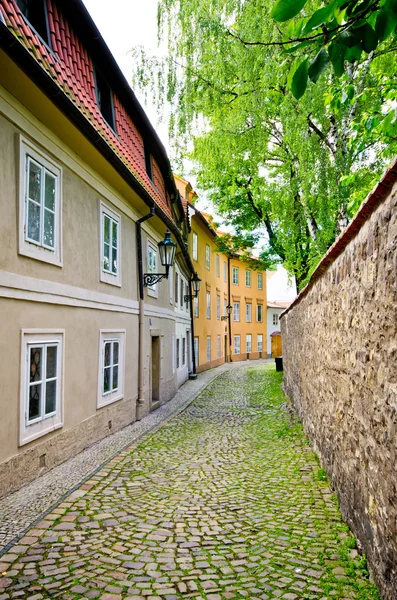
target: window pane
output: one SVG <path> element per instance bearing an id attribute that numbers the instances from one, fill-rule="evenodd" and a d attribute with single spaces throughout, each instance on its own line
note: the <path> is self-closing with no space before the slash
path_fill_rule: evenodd
<path id="1" fill-rule="evenodd" d="M 40 206 L 29 201 L 28 204 L 28 238 L 35 241 L 40 242 L 40 210 L 41 210 Z"/>
<path id="2" fill-rule="evenodd" d="M 116 365 L 113 369 L 113 384 L 112 389 L 115 390 L 118 388 L 118 371 L 119 367 L 117 366 Z"/>
<path id="3" fill-rule="evenodd" d="M 51 211 L 55 211 L 55 197 L 56 181 L 55 177 L 45 171 L 45 207 L 51 210 Z"/>
<path id="4" fill-rule="evenodd" d="M 117 273 L 117 265 L 118 261 L 117 252 L 118 254 L 117 248 L 112 247 L 112 271 L 113 273 Z"/>
<path id="5" fill-rule="evenodd" d="M 28 417 L 29 421 L 39 418 L 41 415 L 41 405 L 40 401 L 41 395 L 41 384 L 37 385 L 29 386 L 29 404 Z"/>
<path id="6" fill-rule="evenodd" d="M 110 269 L 110 246 L 106 244 L 104 244 L 104 250 L 103 269 L 109 271 Z"/>
<path id="7" fill-rule="evenodd" d="M 110 391 L 110 385 L 111 367 L 106 367 L 105 369 L 104 367 L 103 380 L 103 392 L 106 393 Z"/>
<path id="8" fill-rule="evenodd" d="M 105 343 L 104 352 L 104 366 L 107 367 L 111 365 L 111 342 L 107 342 Z"/>
<path id="9" fill-rule="evenodd" d="M 46 385 L 45 410 L 45 414 L 49 414 L 56 411 L 56 380 L 51 381 L 47 382 Z"/>
<path id="10" fill-rule="evenodd" d="M 108 216 L 104 215 L 104 242 L 108 244 L 110 243 L 110 219 Z"/>
<path id="11" fill-rule="evenodd" d="M 31 348 L 30 353 L 30 382 L 41 381 L 41 376 L 42 368 L 41 364 L 42 356 L 42 348 L 41 347 L 37 348 Z"/>
<path id="12" fill-rule="evenodd" d="M 112 243 L 113 247 L 117 248 L 117 236 L 118 224 L 114 221 L 112 221 Z"/>
<path id="13" fill-rule="evenodd" d="M 113 345 L 113 365 L 118 365 L 119 361 L 119 342 L 114 342 Z"/>
<path id="14" fill-rule="evenodd" d="M 55 244 L 55 226 L 54 228 L 55 222 L 55 215 L 47 210 L 44 210 L 44 237 L 43 244 L 53 248 Z"/>
<path id="15" fill-rule="evenodd" d="M 28 194 L 29 198 L 36 201 L 38 203 L 40 203 L 41 177 L 41 168 L 29 159 L 29 173 Z"/>
<path id="16" fill-rule="evenodd" d="M 50 379 L 57 376 L 57 346 L 47 346 L 47 354 L 46 375 L 46 379 Z"/>

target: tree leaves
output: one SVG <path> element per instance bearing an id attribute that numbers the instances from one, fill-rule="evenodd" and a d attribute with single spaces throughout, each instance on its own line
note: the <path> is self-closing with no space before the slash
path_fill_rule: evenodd
<path id="1" fill-rule="evenodd" d="M 330 61 L 329 55 L 326 50 L 322 48 L 311 62 L 309 66 L 308 73 L 310 80 L 316 83 L 318 79 L 327 66 Z"/>
<path id="2" fill-rule="evenodd" d="M 168 42 L 168 56 L 163 59 L 139 61 L 139 53 L 134 61 L 139 83 L 169 117 L 174 158 L 188 158 L 186 177 L 193 167 L 198 191 L 216 206 L 218 213 L 239 231 L 265 234 L 265 251 L 277 255 L 301 285 L 335 238 L 340 222 L 344 223 L 365 196 L 397 146 L 396 89 L 397 55 L 392 51 L 394 40 L 379 42 L 374 52 L 366 53 L 373 45 L 378 11 L 392 9 L 391 0 L 379 0 L 376 12 L 362 16 L 375 0 L 336 0 L 333 11 L 323 24 L 324 12 L 317 12 L 330 4 L 324 0 L 313 0 L 291 21 L 280 25 L 268 17 L 275 0 L 183 0 L 160 0 L 164 39 Z M 300 41 L 304 29 L 314 14 L 309 38 Z M 285 50 L 283 31 L 294 47 L 292 55 Z M 355 22 L 349 22 L 348 10 Z"/>
<path id="3" fill-rule="evenodd" d="M 280 22 L 290 20 L 285 32 L 288 38 L 297 43 L 288 47 L 286 52 L 297 55 L 302 60 L 306 58 L 310 59 L 309 76 L 313 82 L 317 82 L 322 73 L 326 71 L 327 65 L 331 62 L 336 76 L 341 77 L 345 70 L 346 61 L 351 64 L 356 64 L 361 61 L 363 53 L 370 54 L 377 50 L 379 44 L 386 40 L 397 31 L 397 0 L 382 0 L 378 3 L 371 0 L 332 0 L 317 8 L 314 2 L 314 12 L 305 20 L 300 19 L 296 25 L 291 19 L 302 10 L 302 2 L 295 3 L 288 0 L 278 0 L 275 5 L 271 14 L 275 20 Z M 302 85 L 302 79 L 299 85 L 298 96 Z"/>
<path id="4" fill-rule="evenodd" d="M 284 22 L 294 17 L 301 11 L 305 4 L 306 4 L 307 0 L 278 0 L 274 6 L 271 12 L 271 16 L 275 21 L 280 22 Z"/>
<path id="5" fill-rule="evenodd" d="M 292 77 L 290 87 L 293 94 L 296 99 L 300 99 L 303 95 L 305 93 L 308 81 L 308 66 L 309 62 L 307 58 L 302 62 L 301 62 L 295 71 Z"/>

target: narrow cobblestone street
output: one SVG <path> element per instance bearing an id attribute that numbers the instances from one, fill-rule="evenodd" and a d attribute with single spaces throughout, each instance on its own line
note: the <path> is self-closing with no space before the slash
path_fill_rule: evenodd
<path id="1" fill-rule="evenodd" d="M 281 374 L 275 372 L 273 363 L 259 366 L 246 365 L 223 373 L 205 389 L 188 408 L 119 454 L 50 513 L 0 558 L 0 600 L 19 598 L 38 600 L 42 598 L 120 600 L 198 598 L 217 600 L 240 598 L 261 599 L 376 599 L 378 595 L 366 576 L 365 561 L 357 552 L 354 539 L 341 519 L 335 499 L 301 428 L 287 409 L 281 390 Z"/>

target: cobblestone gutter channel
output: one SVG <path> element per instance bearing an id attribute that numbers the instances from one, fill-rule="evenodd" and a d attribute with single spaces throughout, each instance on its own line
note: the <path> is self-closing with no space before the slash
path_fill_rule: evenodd
<path id="1" fill-rule="evenodd" d="M 245 598 L 266 600 L 272 598 L 297 599 L 378 599 L 378 593 L 368 580 L 363 558 L 358 555 L 354 539 L 342 521 L 334 497 L 300 427 L 288 413 L 281 390 L 281 374 L 275 373 L 273 365 L 245 366 L 222 372 L 189 406 L 149 435 L 120 452 L 25 534 L 0 560 L 0 599 L 25 598 L 37 600 L 43 598 L 121 600 L 175 600 L 179 598 L 200 598 L 215 600 Z"/>

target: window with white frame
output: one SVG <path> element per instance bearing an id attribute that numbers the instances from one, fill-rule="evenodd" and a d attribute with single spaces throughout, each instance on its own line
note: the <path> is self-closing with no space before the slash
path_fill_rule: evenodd
<path id="1" fill-rule="evenodd" d="M 219 334 L 217 337 L 217 357 L 220 358 L 221 356 L 221 337 Z"/>
<path id="2" fill-rule="evenodd" d="M 193 316 L 197 318 L 199 317 L 199 306 L 198 297 L 194 297 L 193 300 Z"/>
<path id="3" fill-rule="evenodd" d="M 252 352 L 252 335 L 250 334 L 246 334 L 246 352 L 247 354 Z"/>
<path id="4" fill-rule="evenodd" d="M 235 335 L 234 338 L 234 354 L 240 354 L 240 335 Z"/>
<path id="5" fill-rule="evenodd" d="M 251 287 L 251 272 L 250 270 L 246 270 L 245 273 L 246 283 L 246 287 Z"/>
<path id="6" fill-rule="evenodd" d="M 21 383 L 20 446 L 63 426 L 63 370 L 64 330 L 46 330 L 42 332 L 35 330 L 22 330 Z"/>
<path id="7" fill-rule="evenodd" d="M 227 282 L 227 264 L 228 263 L 224 262 L 224 281 Z"/>
<path id="8" fill-rule="evenodd" d="M 211 337 L 209 336 L 207 336 L 207 362 L 210 362 L 211 360 Z"/>
<path id="9" fill-rule="evenodd" d="M 194 348 L 195 362 L 196 368 L 199 364 L 199 339 L 200 338 L 196 337 L 194 339 Z"/>
<path id="10" fill-rule="evenodd" d="M 62 228 L 62 168 L 40 149 L 25 138 L 20 137 L 20 190 L 19 223 L 19 253 L 58 266 L 62 266 L 62 242 L 61 238 Z"/>
<path id="11" fill-rule="evenodd" d="M 224 300 L 224 309 L 223 316 L 226 316 L 227 314 L 227 301 L 225 297 Z"/>
<path id="12" fill-rule="evenodd" d="M 216 311 L 217 319 L 218 320 L 220 320 L 221 316 L 221 299 L 219 295 L 217 295 Z"/>
<path id="13" fill-rule="evenodd" d="M 177 272 L 175 272 L 175 305 L 179 304 L 178 303 L 179 285 L 179 276 Z"/>
<path id="14" fill-rule="evenodd" d="M 180 340 L 178 337 L 176 340 L 176 366 L 178 370 L 180 367 Z"/>
<path id="15" fill-rule="evenodd" d="M 147 243 L 147 274 L 154 274 L 158 272 L 157 267 L 157 247 L 152 242 L 148 240 Z M 147 287 L 148 293 L 149 295 L 157 297 L 157 283 Z"/>
<path id="16" fill-rule="evenodd" d="M 258 290 L 262 290 L 263 288 L 263 275 L 262 273 L 258 273 L 257 277 L 257 284 Z"/>
<path id="17" fill-rule="evenodd" d="M 192 254 L 193 260 L 198 261 L 198 237 L 197 233 L 193 232 L 192 237 Z"/>
<path id="18" fill-rule="evenodd" d="M 234 302 L 233 305 L 233 321 L 240 321 L 240 302 Z"/>
<path id="19" fill-rule="evenodd" d="M 252 320 L 252 305 L 251 303 L 247 303 L 246 306 L 246 322 L 251 322 Z"/>
<path id="20" fill-rule="evenodd" d="M 123 398 L 124 394 L 124 374 L 125 340 L 125 330 L 117 330 L 113 331 L 107 330 L 100 330 L 100 353 L 99 357 L 100 373 L 98 388 L 98 394 L 97 407 L 100 408 L 106 406 Z"/>
<path id="21" fill-rule="evenodd" d="M 206 294 L 206 315 L 207 319 L 210 319 L 211 317 L 211 295 L 209 291 L 207 291 Z"/>
<path id="22" fill-rule="evenodd" d="M 258 304 L 257 307 L 257 322 L 263 322 L 263 306 Z"/>
<path id="23" fill-rule="evenodd" d="M 277 314 L 273 314 L 273 318 L 272 316 L 273 322 L 272 320 L 273 324 L 274 325 L 278 325 L 279 323 L 279 315 Z"/>
<path id="24" fill-rule="evenodd" d="M 185 365 L 186 361 L 186 339 L 184 336 L 182 339 L 182 365 Z"/>
<path id="25" fill-rule="evenodd" d="M 181 275 L 180 280 L 180 305 L 183 310 L 184 307 L 184 281 Z"/>
<path id="26" fill-rule="evenodd" d="M 239 268 L 237 267 L 232 267 L 232 283 L 236 285 L 238 285 L 239 281 Z"/>
<path id="27" fill-rule="evenodd" d="M 263 348 L 263 336 L 262 334 L 258 334 L 257 339 L 257 344 L 258 352 L 262 352 Z"/>
<path id="28" fill-rule="evenodd" d="M 190 296 L 189 292 L 189 288 L 188 284 L 186 284 L 185 289 L 185 297 L 186 295 L 185 303 L 185 307 L 188 312 L 189 306 L 189 296 Z"/>
<path id="29" fill-rule="evenodd" d="M 220 258 L 218 254 L 216 256 L 216 276 L 220 277 Z"/>
<path id="30" fill-rule="evenodd" d="M 101 234 L 101 267 L 100 280 L 106 283 L 121 286 L 120 259 L 120 215 L 116 213 L 101 201 L 100 206 Z"/>
<path id="31" fill-rule="evenodd" d="M 207 243 L 206 245 L 206 267 L 209 271 L 210 267 L 210 247 Z"/>

